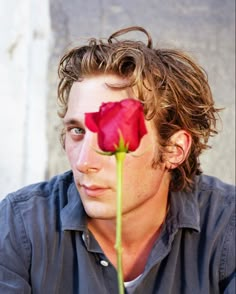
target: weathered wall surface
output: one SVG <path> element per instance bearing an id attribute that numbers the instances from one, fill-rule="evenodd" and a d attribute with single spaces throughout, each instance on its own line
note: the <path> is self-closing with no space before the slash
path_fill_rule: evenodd
<path id="1" fill-rule="evenodd" d="M 219 135 L 210 141 L 214 148 L 206 152 L 202 159 L 203 168 L 205 172 L 219 177 L 228 182 L 235 183 L 235 5 L 234 0 L 177 0 L 168 0 L 164 1 L 156 0 L 123 0 L 117 1 L 113 0 L 70 0 L 66 1 L 60 0 L 40 1 L 40 7 L 35 7 L 36 0 L 21 0 L 21 4 L 13 0 L 9 0 L 9 6 L 5 6 L 5 12 L 1 12 L 1 52 L 4 56 L 0 70 L 1 104 L 1 126 L 0 169 L 2 176 L 0 182 L 0 198 L 5 193 L 10 191 L 23 184 L 27 184 L 33 181 L 50 177 L 69 168 L 63 151 L 59 142 L 59 120 L 57 116 L 56 96 L 57 76 L 57 64 L 64 51 L 73 44 L 79 44 L 89 37 L 106 37 L 116 30 L 125 26 L 136 25 L 144 26 L 153 36 L 154 44 L 182 48 L 195 57 L 208 73 L 209 79 L 217 105 L 226 107 L 222 115 L 223 128 Z M 45 67 L 48 72 L 45 79 Z M 51 34 L 49 29 L 51 23 Z"/>
<path id="2" fill-rule="evenodd" d="M 0 0 L 0 54 L 1 58 L 0 73 L 0 131 L 1 135 L 0 154 L 0 199 L 9 192 L 29 183 L 45 178 L 45 171 L 47 164 L 46 114 L 47 101 L 47 84 L 48 60 L 50 48 L 50 29 L 49 6 L 47 0 L 23 0 L 19 1 L 15 0 Z"/>

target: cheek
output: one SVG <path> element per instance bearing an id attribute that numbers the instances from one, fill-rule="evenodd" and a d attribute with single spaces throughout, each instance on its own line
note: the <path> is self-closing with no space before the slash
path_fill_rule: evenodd
<path id="1" fill-rule="evenodd" d="M 147 174 L 151 171 L 152 167 L 151 168 L 152 159 L 152 155 L 148 153 L 145 154 L 137 157 L 132 155 L 133 154 L 128 154 L 126 157 L 124 165 L 124 179 L 128 186 L 129 185 L 134 185 L 134 188 L 138 183 L 142 183 L 143 180 L 146 174 Z"/>
<path id="2" fill-rule="evenodd" d="M 78 145 L 74 144 L 71 143 L 69 138 L 65 138 L 65 151 L 68 159 L 72 167 L 73 163 L 75 163 L 80 151 L 80 149 Z"/>
<path id="3" fill-rule="evenodd" d="M 152 150 L 149 150 L 153 148 L 148 148 L 141 150 L 137 150 L 137 152 L 128 154 L 126 156 L 125 163 L 124 168 L 125 166 L 125 169 L 133 170 L 134 171 L 141 170 L 144 172 L 146 168 L 151 168 L 152 163 L 154 155 Z"/>
<path id="4" fill-rule="evenodd" d="M 124 166 L 124 183 L 126 187 L 134 187 L 139 194 L 138 190 L 147 191 L 154 189 L 154 190 L 158 189 L 159 185 L 162 180 L 164 172 L 164 168 L 162 165 L 155 168 L 152 167 L 153 159 L 154 155 L 152 151 L 148 152 L 142 155 L 137 157 L 133 157 L 130 153 L 127 157 Z"/>

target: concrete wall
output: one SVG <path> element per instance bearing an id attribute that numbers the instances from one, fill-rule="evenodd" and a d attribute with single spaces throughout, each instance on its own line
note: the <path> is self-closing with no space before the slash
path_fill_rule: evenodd
<path id="1" fill-rule="evenodd" d="M 225 110 L 222 114 L 223 127 L 220 135 L 211 140 L 214 149 L 206 152 L 202 159 L 203 170 L 207 173 L 220 177 L 224 180 L 231 183 L 235 183 L 235 5 L 234 0 L 168 0 L 164 1 L 156 0 L 122 0 L 118 1 L 114 0 L 70 0 L 66 1 L 60 0 L 40 0 L 21 0 L 19 4 L 16 0 L 9 0 L 5 5 L 1 5 L 0 19 L 1 40 L 0 49 L 2 60 L 0 72 L 1 102 L 0 117 L 1 137 L 0 156 L 1 160 L 0 165 L 1 176 L 0 181 L 0 197 L 13 190 L 23 185 L 50 177 L 69 168 L 65 155 L 59 143 L 59 137 L 60 123 L 57 117 L 56 94 L 57 78 L 56 72 L 59 59 L 63 53 L 72 43 L 77 44 L 85 38 L 94 37 L 106 37 L 119 28 L 131 25 L 142 25 L 153 35 L 154 44 L 182 48 L 194 56 L 207 71 L 217 105 L 224 106 Z"/>
<path id="2" fill-rule="evenodd" d="M 0 198 L 9 192 L 29 183 L 44 179 L 47 162 L 46 116 L 46 106 L 48 83 L 47 84 L 48 61 L 50 46 L 50 29 L 49 4 L 47 0 L 20 0 L 22 1 L 10 0 L 6 1 L 0 0 L 0 35 L 1 39 L 0 44 L 0 54 L 1 58 L 0 75 L 0 91 L 1 95 L 0 120 L 0 131 L 1 135 L 0 154 Z"/>

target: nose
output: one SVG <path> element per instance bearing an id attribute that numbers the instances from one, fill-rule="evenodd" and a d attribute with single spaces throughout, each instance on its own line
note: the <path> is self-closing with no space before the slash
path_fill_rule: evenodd
<path id="1" fill-rule="evenodd" d="M 81 147 L 78 154 L 76 165 L 77 170 L 82 173 L 93 173 L 97 172 L 101 169 L 102 165 L 103 157 L 105 157 L 101 155 L 97 152 L 99 149 L 97 142 L 97 136 L 96 134 L 89 131 L 86 131 L 86 133 L 81 143 Z"/>

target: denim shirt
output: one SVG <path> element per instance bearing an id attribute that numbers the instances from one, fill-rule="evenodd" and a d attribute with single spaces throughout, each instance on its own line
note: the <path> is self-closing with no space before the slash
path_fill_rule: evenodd
<path id="1" fill-rule="evenodd" d="M 7 294 L 95 294 L 118 294 L 116 270 L 104 254 L 99 245 L 86 226 L 87 217 L 80 200 L 79 194 L 74 183 L 72 173 L 68 172 L 49 181 L 29 186 L 7 196 L 0 204 L 0 294 Z M 180 294 L 218 293 L 235 294 L 235 187 L 226 184 L 212 177 L 202 176 L 196 178 L 194 192 L 170 193 L 170 209 L 160 235 L 156 241 L 151 252 L 142 276 L 130 287 L 126 289 L 126 293 L 145 294 Z"/>

